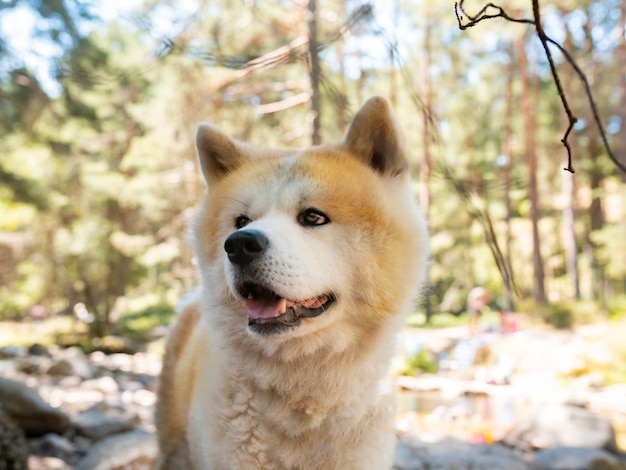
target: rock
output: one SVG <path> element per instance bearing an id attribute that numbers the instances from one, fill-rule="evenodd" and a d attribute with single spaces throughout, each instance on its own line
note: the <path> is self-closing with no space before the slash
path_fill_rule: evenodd
<path id="1" fill-rule="evenodd" d="M 76 450 L 76 446 L 71 441 L 64 437 L 53 433 L 49 433 L 38 439 L 31 440 L 29 444 L 31 454 L 35 454 L 40 456 L 53 457 L 63 459 L 67 459 L 71 457 Z"/>
<path id="2" fill-rule="evenodd" d="M 71 347 L 59 353 L 59 358 L 47 369 L 46 373 L 55 376 L 70 376 L 75 375 L 80 377 L 83 379 L 89 379 L 93 378 L 93 373 L 91 367 L 87 358 L 80 348 L 76 347 Z"/>
<path id="3" fill-rule="evenodd" d="M 548 449 L 540 450 L 534 455 L 533 464 L 536 470 L 626 470 L 626 465 L 618 457 L 602 449 L 563 447 L 556 447 Z"/>
<path id="4" fill-rule="evenodd" d="M 42 399 L 36 391 L 19 382 L 0 377 L 0 411 L 6 415 L 29 436 L 40 436 L 51 432 L 61 434 L 69 427 L 70 421 L 67 415 L 60 410 L 52 407 Z"/>
<path id="5" fill-rule="evenodd" d="M 14 346 L 8 345 L 10 346 L 6 346 L 0 347 L 0 358 L 6 358 L 11 359 L 25 356 L 27 352 L 26 348 L 18 346 Z"/>
<path id="6" fill-rule="evenodd" d="M 615 432 L 609 420 L 605 417 L 586 409 L 570 405 L 546 405 L 539 408 L 533 416 L 515 425 L 503 440 L 509 446 L 521 449 L 542 449 L 561 446 L 603 449 L 616 453 L 617 449 Z"/>
<path id="7" fill-rule="evenodd" d="M 28 459 L 28 470 L 70 470 L 73 468 L 63 460 L 59 458 L 54 457 L 36 456 L 30 456 Z"/>
<path id="8" fill-rule="evenodd" d="M 133 392 L 133 402 L 141 406 L 148 407 L 154 406 L 157 400 L 156 393 L 144 389 L 140 389 Z"/>
<path id="9" fill-rule="evenodd" d="M 28 470 L 28 446 L 23 431 L 13 422 L 8 417 L 0 415 L 0 469 Z"/>
<path id="10" fill-rule="evenodd" d="M 131 420 L 121 415 L 121 413 L 112 411 L 105 412 L 100 410 L 96 407 L 79 414 L 73 420 L 73 424 L 79 433 L 93 440 L 99 440 L 112 435 L 132 430 L 135 427 Z"/>
<path id="11" fill-rule="evenodd" d="M 460 470 L 464 469 L 483 470 L 505 469 L 510 470 L 530 470 L 530 466 L 512 450 L 501 445 L 475 445 L 449 439 L 436 443 L 412 442 L 400 442 L 396 448 L 393 470 Z"/>
<path id="12" fill-rule="evenodd" d="M 105 395 L 110 394 L 114 394 L 119 392 L 119 387 L 116 381 L 112 377 L 108 376 L 104 376 L 99 378 L 84 381 L 81 385 L 81 389 L 90 389 L 99 391 Z"/>
<path id="13" fill-rule="evenodd" d="M 31 345 L 28 349 L 28 354 L 32 356 L 52 357 L 47 348 L 39 343 L 36 343 Z"/>
<path id="14" fill-rule="evenodd" d="M 101 441 L 90 449 L 89 453 L 76 465 L 75 470 L 109 470 L 131 468 L 134 470 L 150 470 L 154 468 L 158 453 L 158 449 L 155 436 L 141 431 L 134 431 L 109 437 Z"/>

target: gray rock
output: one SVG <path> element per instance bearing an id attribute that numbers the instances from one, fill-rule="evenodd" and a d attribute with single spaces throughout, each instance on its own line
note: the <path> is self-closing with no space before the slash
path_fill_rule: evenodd
<path id="1" fill-rule="evenodd" d="M 80 348 L 76 347 L 70 347 L 60 353 L 58 359 L 54 361 L 46 371 L 47 374 L 55 376 L 71 376 L 73 375 L 81 377 L 83 379 L 91 379 L 93 376 L 93 372 L 87 358 Z"/>
<path id="2" fill-rule="evenodd" d="M 116 380 L 109 376 L 103 376 L 96 379 L 87 380 L 82 383 L 81 386 L 82 389 L 88 389 L 95 390 L 99 391 L 105 395 L 118 393 L 120 390 Z"/>
<path id="3" fill-rule="evenodd" d="M 73 418 L 73 424 L 79 433 L 93 440 L 99 440 L 111 435 L 129 431 L 134 428 L 134 424 L 127 418 L 118 413 L 112 411 L 106 412 L 100 410 L 96 408 L 92 408 L 78 415 Z"/>
<path id="4" fill-rule="evenodd" d="M 32 356 L 52 357 L 51 356 L 51 355 L 46 347 L 38 343 L 36 343 L 31 345 L 28 349 L 28 354 Z"/>
<path id="5" fill-rule="evenodd" d="M 99 442 L 91 448 L 88 454 L 76 465 L 75 470 L 110 470 L 126 468 L 131 468 L 135 470 L 149 470 L 153 469 L 158 455 L 158 448 L 155 436 L 141 431 L 134 431 L 109 437 Z"/>
<path id="6" fill-rule="evenodd" d="M 396 448 L 393 470 L 492 470 L 496 469 L 519 470 L 527 470 L 531 468 L 525 461 L 512 450 L 501 445 L 476 445 L 450 439 L 435 443 L 413 442 L 400 442 Z"/>
<path id="7" fill-rule="evenodd" d="M 69 440 L 65 437 L 52 433 L 50 433 L 40 438 L 31 440 L 29 444 L 31 454 L 42 456 L 52 457 L 65 459 L 71 457 L 76 451 L 76 446 Z"/>
<path id="8" fill-rule="evenodd" d="M 6 416 L 0 416 L 0 469 L 28 470 L 28 446 L 23 431 Z"/>
<path id="9" fill-rule="evenodd" d="M 540 450 L 534 455 L 533 464 L 537 470 L 626 470 L 626 465 L 618 457 L 602 449 L 563 447 L 556 447 L 548 449 Z"/>
<path id="10" fill-rule="evenodd" d="M 28 435 L 33 436 L 40 436 L 51 432 L 61 434 L 69 427 L 70 421 L 67 415 L 60 410 L 52 407 L 42 399 L 38 393 L 23 383 L 0 377 L 0 412 L 10 417 L 12 421 Z"/>
<path id="11" fill-rule="evenodd" d="M 606 449 L 612 452 L 616 452 L 617 448 L 615 432 L 609 420 L 605 417 L 586 409 L 570 405 L 547 405 L 539 408 L 533 416 L 516 424 L 503 440 L 505 444 L 520 449 L 542 449 L 561 446 Z"/>
<path id="12" fill-rule="evenodd" d="M 0 347 L 0 358 L 10 358 L 8 359 L 22 357 L 26 355 L 27 351 L 25 347 L 18 346 L 14 346 L 8 345 L 10 346 L 6 346 Z"/>

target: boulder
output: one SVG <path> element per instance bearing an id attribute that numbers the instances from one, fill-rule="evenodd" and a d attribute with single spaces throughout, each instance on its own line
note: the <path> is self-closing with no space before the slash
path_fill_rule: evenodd
<path id="1" fill-rule="evenodd" d="M 23 431 L 13 422 L 8 417 L 0 415 L 0 469 L 28 470 L 28 446 Z"/>
<path id="2" fill-rule="evenodd" d="M 126 468 L 131 468 L 135 470 L 149 470 L 153 469 L 158 455 L 158 448 L 155 436 L 141 431 L 134 431 L 109 437 L 99 442 L 89 450 L 88 454 L 76 465 L 75 470 L 110 470 Z"/>
<path id="3" fill-rule="evenodd" d="M 100 391 L 103 395 L 115 394 L 119 392 L 120 390 L 119 386 L 116 381 L 112 377 L 108 376 L 103 376 L 96 379 L 87 380 L 83 382 L 80 386 L 80 388 L 87 390 L 87 389 Z"/>
<path id="4" fill-rule="evenodd" d="M 564 405 L 546 405 L 541 407 L 531 416 L 515 425 L 503 440 L 505 444 L 518 449 L 542 449 L 561 446 L 605 449 L 615 453 L 617 449 L 615 432 L 608 418 L 584 408 L 566 404 Z"/>
<path id="5" fill-rule="evenodd" d="M 61 459 L 70 459 L 76 451 L 76 447 L 68 438 L 53 433 L 49 433 L 40 438 L 30 440 L 30 448 L 31 454 L 35 454 L 44 457 L 51 457 Z"/>
<path id="6" fill-rule="evenodd" d="M 93 376 L 93 372 L 90 364 L 87 358 L 80 348 L 76 347 L 70 347 L 59 354 L 58 359 L 53 362 L 46 371 L 47 374 L 55 376 L 78 376 L 84 379 L 91 379 Z"/>
<path id="7" fill-rule="evenodd" d="M 45 346 L 38 343 L 33 343 L 28 349 L 28 354 L 32 356 L 51 357 L 52 357 L 50 353 L 46 347 Z"/>
<path id="8" fill-rule="evenodd" d="M 67 415 L 60 410 L 52 407 L 42 399 L 37 392 L 20 382 L 0 377 L 0 413 L 7 416 L 21 429 L 29 436 L 40 436 L 51 432 L 61 434 L 69 427 L 70 421 Z"/>
<path id="9" fill-rule="evenodd" d="M 93 440 L 99 440 L 114 434 L 130 431 L 135 427 L 132 421 L 118 412 L 111 411 L 105 412 L 95 407 L 79 414 L 73 418 L 73 424 L 79 433 Z"/>
<path id="10" fill-rule="evenodd" d="M 67 463 L 62 459 L 54 457 L 31 455 L 28 460 L 28 470 L 72 470 L 72 466 Z"/>
<path id="11" fill-rule="evenodd" d="M 0 359 L 10 359 L 14 358 L 23 357 L 26 355 L 27 351 L 25 347 L 8 345 L 9 346 L 4 346 L 0 347 Z"/>
<path id="12" fill-rule="evenodd" d="M 535 453 L 533 463 L 536 470 L 626 470 L 626 463 L 623 462 L 616 456 L 603 449 L 563 447 L 555 447 L 553 448 L 541 450 Z"/>
<path id="13" fill-rule="evenodd" d="M 454 470 L 458 469 L 487 470 L 501 469 L 514 470 L 530 470 L 530 466 L 518 455 L 512 450 L 499 444 L 491 445 L 476 445 L 451 439 L 449 439 L 436 443 L 414 442 L 401 441 L 396 448 L 393 470 Z"/>

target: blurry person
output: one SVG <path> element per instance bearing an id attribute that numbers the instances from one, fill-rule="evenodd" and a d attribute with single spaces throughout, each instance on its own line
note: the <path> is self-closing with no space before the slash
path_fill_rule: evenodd
<path id="1" fill-rule="evenodd" d="M 469 328 L 471 333 L 477 332 L 476 331 L 482 315 L 482 311 L 489 301 L 489 293 L 482 287 L 474 287 L 467 296 L 467 309 L 469 317 Z"/>

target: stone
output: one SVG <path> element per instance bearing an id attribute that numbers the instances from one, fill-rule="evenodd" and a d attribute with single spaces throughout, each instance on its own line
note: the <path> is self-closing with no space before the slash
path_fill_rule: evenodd
<path id="1" fill-rule="evenodd" d="M 81 389 L 90 389 L 99 391 L 105 395 L 110 394 L 114 394 L 119 392 L 119 387 L 116 381 L 112 377 L 108 376 L 104 376 L 99 378 L 84 381 L 81 385 Z"/>
<path id="2" fill-rule="evenodd" d="M 28 349 L 28 354 L 32 356 L 51 357 L 52 357 L 50 353 L 46 347 L 38 343 L 33 343 Z"/>
<path id="3" fill-rule="evenodd" d="M 126 468 L 131 468 L 134 470 L 149 470 L 153 469 L 158 455 L 158 448 L 155 436 L 151 434 L 140 431 L 134 431 L 109 437 L 99 442 L 89 450 L 88 454 L 76 465 L 75 470 L 110 470 Z"/>
<path id="4" fill-rule="evenodd" d="M 25 356 L 27 352 L 26 348 L 19 346 L 15 346 L 10 345 L 6 346 L 0 347 L 0 358 L 6 358 L 10 359 L 14 358 L 23 357 Z"/>
<path id="5" fill-rule="evenodd" d="M 8 417 L 0 415 L 0 469 L 28 470 L 28 446 L 23 431 Z"/>
<path id="6" fill-rule="evenodd" d="M 69 440 L 65 437 L 53 433 L 49 433 L 40 438 L 31 440 L 30 443 L 30 450 L 31 454 L 35 454 L 40 456 L 53 457 L 63 459 L 71 457 L 76 450 L 76 446 Z"/>
<path id="7" fill-rule="evenodd" d="M 46 373 L 53 376 L 70 376 L 75 375 L 80 377 L 83 379 L 89 379 L 93 378 L 93 372 L 87 358 L 80 348 L 76 347 L 71 347 L 59 353 L 59 358 L 52 363 L 47 370 Z"/>
<path id="8" fill-rule="evenodd" d="M 536 470 L 626 470 L 626 464 L 620 461 L 618 457 L 603 449 L 567 447 L 560 446 L 538 451 L 534 456 L 533 460 L 533 464 Z"/>
<path id="9" fill-rule="evenodd" d="M 393 470 L 449 470 L 458 469 L 487 470 L 501 469 L 514 470 L 528 470 L 532 468 L 516 453 L 512 450 L 499 444 L 489 445 L 476 445 L 451 439 L 447 439 L 436 443 L 415 442 L 401 441 L 396 448 Z"/>
<path id="10" fill-rule="evenodd" d="M 127 418 L 118 413 L 112 411 L 106 412 L 100 410 L 95 407 L 79 414 L 73 418 L 73 424 L 79 433 L 93 440 L 99 440 L 111 435 L 133 430 L 134 424 Z"/>
<path id="11" fill-rule="evenodd" d="M 605 449 L 613 452 L 617 451 L 616 437 L 615 432 L 609 420 L 605 417 L 587 409 L 569 405 L 546 405 L 539 408 L 536 413 L 529 418 L 518 423 L 507 434 L 503 440 L 505 444 L 518 449 L 541 449 L 560 446 Z"/>
<path id="12" fill-rule="evenodd" d="M 72 467 L 62 459 L 54 457 L 40 456 L 33 456 L 28 457 L 28 470 L 72 470 Z"/>
<path id="13" fill-rule="evenodd" d="M 40 436 L 51 432 L 61 434 L 69 427 L 70 421 L 68 416 L 60 410 L 52 407 L 42 399 L 40 395 L 34 390 L 20 382 L 0 377 L 0 411 L 8 417 L 29 436 Z"/>

